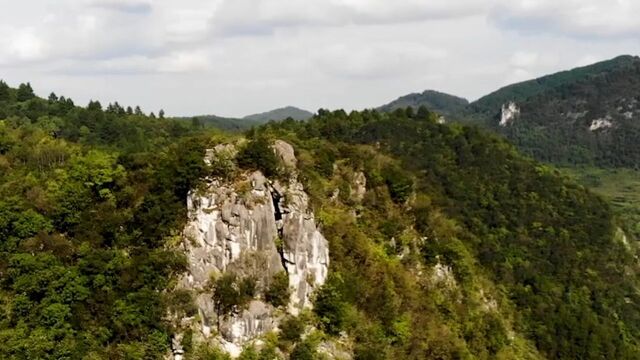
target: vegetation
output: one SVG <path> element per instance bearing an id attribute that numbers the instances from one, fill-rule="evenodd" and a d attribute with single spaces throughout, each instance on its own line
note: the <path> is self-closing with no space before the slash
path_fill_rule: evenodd
<path id="1" fill-rule="evenodd" d="M 228 159 L 209 167 L 202 161 L 206 150 L 230 137 L 188 122 L 145 116 L 141 109 L 111 104 L 104 108 L 94 100 L 83 109 L 64 97 L 37 98 L 27 83 L 14 90 L 0 82 L 0 342 L 0 359 L 162 359 L 167 353 L 173 328 L 166 314 L 194 315 L 190 293 L 172 290 L 177 276 L 185 271 L 186 259 L 175 247 L 186 221 L 186 196 L 206 175 L 258 169 L 270 176 L 279 176 L 278 162 L 269 145 L 277 137 L 294 145 L 298 159 L 298 171 L 330 247 L 331 258 L 329 279 L 316 294 L 312 316 L 285 319 L 280 335 L 267 335 L 263 349 L 245 348 L 242 359 L 272 359 L 276 358 L 317 359 L 320 340 L 346 337 L 356 359 L 603 359 L 637 359 L 640 352 L 640 301 L 635 254 L 618 237 L 620 220 L 606 201 L 553 169 L 525 157 L 500 138 L 473 127 L 437 124 L 436 114 L 426 109 L 352 112 L 320 110 L 311 121 L 270 123 L 250 132 L 235 161 Z M 220 315 L 236 313 L 256 295 L 256 280 L 226 273 L 212 280 L 213 300 Z M 279 307 L 289 299 L 288 278 L 278 273 L 265 292 L 266 300 Z M 189 340 L 187 359 L 227 359 L 225 353 Z M 362 171 L 368 188 L 363 198 L 355 196 L 353 178 Z M 603 181 L 586 172 L 579 181 Z M 623 206 L 634 201 L 631 188 Z"/>
<path id="2" fill-rule="evenodd" d="M 388 104 L 382 106 L 378 108 L 379 111 L 390 112 L 400 109 L 412 108 L 412 109 L 417 111 L 420 107 L 424 107 L 440 114 L 457 117 L 464 111 L 469 102 L 465 99 L 451 95 L 431 90 L 427 90 L 421 93 L 414 93 L 407 95 L 401 97 Z"/>
<path id="3" fill-rule="evenodd" d="M 307 189 L 313 196 L 331 247 L 332 267 L 330 278 L 314 301 L 320 327 L 329 334 L 349 333 L 355 340 L 355 358 L 526 358 L 637 358 L 639 329 L 634 255 L 616 240 L 613 214 L 605 200 L 561 177 L 558 172 L 519 155 L 507 142 L 472 127 L 438 125 L 434 116 L 425 121 L 407 111 L 384 114 L 368 111 L 351 113 L 322 111 L 307 124 L 289 121 L 265 127 L 260 131 L 295 143 Z M 356 217 L 348 215 L 355 205 L 342 196 L 330 203 L 326 196 L 348 179 L 343 174 L 359 170 L 366 173 L 368 191 Z M 431 280 L 415 276 L 416 268 L 450 266 L 452 279 Z M 337 171 L 320 173 L 328 160 L 321 148 L 331 149 Z M 413 189 L 413 196 L 393 199 L 394 188 Z M 402 169 L 413 176 L 390 176 L 388 169 Z M 397 179 L 415 178 L 413 186 L 397 186 Z"/>
<path id="4" fill-rule="evenodd" d="M 213 295 L 214 307 L 218 317 L 218 327 L 222 317 L 239 313 L 256 295 L 257 280 L 252 277 L 239 278 L 234 272 L 227 272 L 214 281 L 213 288 Z"/>
<path id="5" fill-rule="evenodd" d="M 640 106 L 640 57 L 623 56 L 611 60 L 580 68 L 505 87 L 471 104 L 467 110 L 467 115 L 503 134 L 523 152 L 541 161 L 570 166 L 576 165 L 587 166 L 640 168 L 640 149 L 637 145 L 640 134 Z M 521 109 L 521 115 L 507 127 L 498 127 L 501 105 L 514 100 Z M 613 126 L 597 129 L 591 129 L 592 122 L 598 120 L 607 120 Z"/>
<path id="6" fill-rule="evenodd" d="M 164 318 L 168 307 L 178 311 L 190 311 L 171 294 L 163 292 L 174 274 L 184 271 L 185 260 L 182 254 L 170 250 L 165 245 L 178 235 L 186 216 L 184 201 L 187 192 L 196 186 L 207 170 L 201 160 L 208 142 L 183 124 L 130 113 L 115 103 L 103 111 L 99 103 L 93 102 L 86 108 L 75 107 L 71 100 L 53 94 L 46 100 L 35 97 L 29 84 L 23 84 L 16 90 L 0 83 L 0 270 L 0 357 L 4 359 L 159 358 L 168 350 L 171 327 Z"/>
<path id="7" fill-rule="evenodd" d="M 274 275 L 274 276 L 271 282 L 265 292 L 265 300 L 269 303 L 275 307 L 282 307 L 289 303 L 290 295 L 289 281 L 287 273 L 282 271 Z"/>

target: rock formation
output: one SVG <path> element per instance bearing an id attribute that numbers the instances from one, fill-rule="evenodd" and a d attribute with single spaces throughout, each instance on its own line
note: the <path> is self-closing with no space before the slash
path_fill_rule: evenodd
<path id="1" fill-rule="evenodd" d="M 501 119 L 499 125 L 502 126 L 506 126 L 513 122 L 520 114 L 520 109 L 515 102 L 510 102 L 507 104 L 503 104 L 501 111 Z"/>
<path id="2" fill-rule="evenodd" d="M 293 148 L 285 142 L 277 141 L 273 148 L 283 164 L 290 168 L 292 175 L 288 181 L 269 180 L 260 172 L 244 173 L 233 179 L 209 178 L 205 189 L 194 189 L 189 195 L 187 201 L 189 220 L 184 232 L 183 246 L 188 260 L 188 272 L 181 281 L 180 287 L 193 291 L 198 312 L 197 318 L 186 319 L 187 325 L 198 331 L 200 340 L 218 342 L 232 355 L 238 355 L 243 345 L 276 328 L 281 312 L 276 312 L 274 307 L 265 301 L 263 294 L 275 275 L 283 271 L 287 273 L 291 296 L 285 311 L 296 316 L 302 309 L 311 307 L 311 294 L 326 280 L 329 260 L 327 241 L 319 231 L 302 184 L 297 181 L 295 171 L 296 160 Z M 219 317 L 215 310 L 210 280 L 227 272 L 232 272 L 240 277 L 250 276 L 256 279 L 258 295 L 237 314 Z M 206 162 L 212 164 L 218 155 L 235 155 L 235 150 L 228 146 L 220 146 L 207 153 Z M 178 355 L 174 345 L 174 359 Z"/>

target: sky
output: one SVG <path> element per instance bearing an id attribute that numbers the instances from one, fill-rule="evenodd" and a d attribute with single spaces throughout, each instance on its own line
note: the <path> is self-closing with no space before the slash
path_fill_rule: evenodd
<path id="1" fill-rule="evenodd" d="M 139 105 L 147 112 L 163 109 L 170 116 L 210 115 L 240 116 L 290 105 L 314 111 L 320 108 L 353 110 L 379 106 L 405 94 L 433 89 L 474 100 L 504 85 L 626 54 L 640 54 L 640 0 L 207 0 L 0 0 L 0 77 L 13 86 L 29 81 L 39 95 L 46 96 L 51 92 L 73 98 L 76 104 L 84 105 L 91 99 L 106 103 L 117 101 L 123 105 Z"/>

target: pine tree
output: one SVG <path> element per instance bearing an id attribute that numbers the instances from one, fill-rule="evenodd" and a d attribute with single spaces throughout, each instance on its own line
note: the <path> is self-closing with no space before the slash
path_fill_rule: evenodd
<path id="1" fill-rule="evenodd" d="M 4 81 L 0 80 L 0 101 L 6 101 L 10 100 L 10 89 L 9 87 Z"/>
<path id="2" fill-rule="evenodd" d="M 31 86 L 30 83 L 25 83 L 27 84 L 22 83 L 21 85 L 20 83 L 17 93 L 17 100 L 18 102 L 22 102 L 27 101 L 35 97 L 35 95 Z"/>

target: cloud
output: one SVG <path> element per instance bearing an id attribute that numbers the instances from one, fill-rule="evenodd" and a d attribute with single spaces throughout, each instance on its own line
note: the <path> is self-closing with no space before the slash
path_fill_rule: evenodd
<path id="1" fill-rule="evenodd" d="M 501 0 L 493 9 L 489 18 L 496 24 L 502 28 L 514 30 L 529 34 L 551 33 L 557 35 L 570 36 L 582 38 L 640 38 L 640 22 L 637 17 L 640 12 L 640 2 L 636 0 L 565 0 L 561 1 L 553 0 Z"/>
<path id="2" fill-rule="evenodd" d="M 356 43 L 339 43 L 316 49 L 311 53 L 319 68 L 332 76 L 364 79 L 385 78 L 392 77 L 414 72 L 434 60 L 440 60 L 446 58 L 447 54 L 446 50 L 430 47 L 420 42 L 397 41 Z"/>
<path id="3" fill-rule="evenodd" d="M 149 14 L 152 10 L 152 4 L 151 0 L 89 0 L 89 6 L 120 12 L 142 14 Z"/>
<path id="4" fill-rule="evenodd" d="M 0 30 L 0 64 L 21 64 L 26 65 L 30 62 L 40 60 L 46 56 L 47 47 L 42 39 L 36 35 L 34 29 L 30 28 L 19 28 L 5 27 Z"/>
<path id="5" fill-rule="evenodd" d="M 310 27 L 393 24 L 422 21 L 447 19 L 463 17 L 481 13 L 486 6 L 486 0 L 461 0 L 454 2 L 443 0 L 396 0 L 392 1 L 384 0 L 263 0 L 259 1 L 247 0 L 223 1 L 217 10 L 213 23 L 214 27 L 218 33 L 226 35 L 265 35 L 270 34 L 279 29 L 295 27 Z"/>

